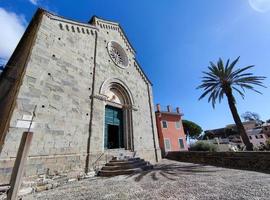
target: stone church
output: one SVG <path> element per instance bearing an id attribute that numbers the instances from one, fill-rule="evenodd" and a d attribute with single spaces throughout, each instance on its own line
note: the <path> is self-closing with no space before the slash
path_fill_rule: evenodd
<path id="1" fill-rule="evenodd" d="M 152 85 L 136 59 L 136 53 L 119 23 L 105 20 L 95 16 L 87 23 L 83 23 L 58 16 L 42 9 L 38 9 L 0 77 L 0 183 L 8 182 L 20 141 L 23 132 L 28 130 L 34 109 L 36 107 L 35 116 L 31 130 L 34 134 L 28 157 L 25 176 L 32 176 L 44 173 L 48 170 L 60 172 L 86 172 L 90 171 L 94 162 L 106 154 L 120 151 L 125 153 L 132 152 L 151 162 L 157 162 L 161 156 L 158 141 L 153 102 Z"/>

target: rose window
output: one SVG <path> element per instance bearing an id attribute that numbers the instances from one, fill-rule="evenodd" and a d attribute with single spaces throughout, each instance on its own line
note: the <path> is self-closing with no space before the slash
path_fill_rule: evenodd
<path id="1" fill-rule="evenodd" d="M 111 58 L 116 65 L 120 67 L 124 68 L 128 66 L 128 58 L 123 48 L 117 43 L 113 41 L 112 41 L 108 43 L 108 52 Z"/>

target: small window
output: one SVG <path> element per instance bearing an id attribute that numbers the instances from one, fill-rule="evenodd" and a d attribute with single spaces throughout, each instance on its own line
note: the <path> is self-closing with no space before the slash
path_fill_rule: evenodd
<path id="1" fill-rule="evenodd" d="M 168 128 L 167 121 L 162 121 L 162 124 L 163 128 L 167 128 L 167 126 Z"/>
<path id="2" fill-rule="evenodd" d="M 72 30 L 72 32 L 75 32 L 75 30 L 74 26 L 71 26 Z"/>
<path id="3" fill-rule="evenodd" d="M 263 138 L 263 135 L 260 135 L 260 138 Z"/>
<path id="4" fill-rule="evenodd" d="M 176 129 L 180 129 L 180 121 L 176 121 L 175 124 Z"/>
<path id="5" fill-rule="evenodd" d="M 165 146 L 165 150 L 171 150 L 171 144 L 169 139 L 164 139 Z"/>
<path id="6" fill-rule="evenodd" d="M 63 30 L 63 26 L 60 22 L 59 26 L 61 30 Z"/>
<path id="7" fill-rule="evenodd" d="M 180 149 L 184 149 L 184 143 L 182 138 L 179 138 L 179 143 Z"/>
<path id="8" fill-rule="evenodd" d="M 252 136 L 249 136 L 249 139 L 252 139 Z"/>
<path id="9" fill-rule="evenodd" d="M 255 135 L 256 139 L 258 139 L 258 137 L 259 136 Z"/>

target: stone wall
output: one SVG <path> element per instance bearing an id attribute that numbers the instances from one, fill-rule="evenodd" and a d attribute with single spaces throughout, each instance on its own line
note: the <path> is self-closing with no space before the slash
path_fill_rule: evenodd
<path id="1" fill-rule="evenodd" d="M 0 158 L 0 168 L 6 172 L 1 174 L 10 175 L 10 174 L 20 141 L 22 133 L 27 130 L 29 124 L 28 120 L 31 118 L 35 105 L 37 105 L 36 114 L 33 124 L 32 130 L 34 134 L 29 153 L 29 160 L 25 175 L 27 176 L 45 173 L 48 168 L 52 171 L 61 171 L 70 169 L 83 171 L 85 166 L 85 157 L 87 149 L 87 139 L 89 134 L 90 106 L 90 99 L 92 80 L 91 75 L 93 67 L 93 62 L 95 38 L 94 35 L 95 28 L 90 26 L 88 27 L 78 24 L 76 26 L 68 21 L 59 23 L 58 19 L 43 16 L 30 57 L 26 67 L 26 71 L 20 88 L 16 102 L 16 106 L 13 112 L 5 142 Z M 72 24 L 76 31 L 72 32 Z M 7 177 L 1 181 L 7 182 Z M 82 32 L 83 27 L 85 31 L 84 35 Z"/>
<path id="2" fill-rule="evenodd" d="M 42 15 L 36 13 L 16 48 L 0 76 L 0 136 L 0 153 L 1 153 L 9 125 L 8 123 L 12 115 L 11 110 L 13 110 L 16 105 L 16 97 L 18 94 L 18 89 L 22 83 L 23 76 L 25 72 L 26 66 L 30 56 L 32 47 L 36 37 L 36 33 L 40 24 L 41 19 Z"/>
<path id="3" fill-rule="evenodd" d="M 34 107 L 37 105 L 36 114 L 31 130 L 34 134 L 29 153 L 25 176 L 32 176 L 47 173 L 48 168 L 50 172 L 78 171 L 78 173 L 84 172 L 104 151 L 104 113 L 106 102 L 100 92 L 102 86 L 107 80 L 117 79 L 127 86 L 134 100 L 132 107 L 132 123 L 134 142 L 134 149 L 138 155 L 150 161 L 155 162 L 155 151 L 160 156 L 158 144 L 154 145 L 153 140 L 157 141 L 157 135 L 153 107 L 153 97 L 151 89 L 151 84 L 140 68 L 135 58 L 135 54 L 118 24 L 111 22 L 100 20 L 100 24 L 107 24 L 100 27 L 93 24 L 86 24 L 65 19 L 45 12 L 40 22 L 25 71 L 22 77 L 22 83 L 18 90 L 18 95 L 16 99 L 16 105 L 13 111 L 5 141 L 0 157 L 0 183 L 8 183 L 20 141 L 23 132 L 27 131 Z M 109 41 L 117 41 L 126 50 L 130 65 L 124 69 L 117 66 L 112 61 L 108 53 L 107 46 Z"/>
<path id="4" fill-rule="evenodd" d="M 263 172 L 270 173 L 270 152 L 169 152 L 166 157 L 166 158 L 178 161 L 184 162 L 188 162 L 202 164 L 212 165 L 222 167 L 233 168 L 237 169 L 250 170 L 259 171 Z"/>

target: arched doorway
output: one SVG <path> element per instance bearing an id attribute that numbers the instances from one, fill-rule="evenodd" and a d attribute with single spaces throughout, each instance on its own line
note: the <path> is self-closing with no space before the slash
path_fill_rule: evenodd
<path id="1" fill-rule="evenodd" d="M 115 107 L 108 105 L 105 106 L 105 111 L 104 136 L 104 145 L 105 149 L 111 149 L 120 148 L 124 148 L 124 139 L 123 120 L 123 110 L 120 108 Z"/>
<path id="2" fill-rule="evenodd" d="M 104 149 L 113 149 L 124 148 L 129 150 L 133 150 L 133 138 L 132 115 L 132 110 L 133 100 L 130 92 L 125 84 L 117 79 L 109 80 L 104 83 L 100 91 L 101 94 L 105 95 L 106 99 L 105 103 L 104 125 Z"/>

